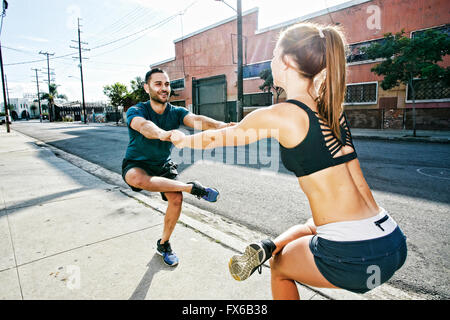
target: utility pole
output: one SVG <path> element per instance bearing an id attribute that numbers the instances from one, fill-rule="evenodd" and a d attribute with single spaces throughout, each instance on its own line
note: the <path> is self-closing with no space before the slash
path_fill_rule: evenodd
<path id="1" fill-rule="evenodd" d="M 238 53 L 237 88 L 238 92 L 237 99 L 237 107 L 238 111 L 237 118 L 237 123 L 243 119 L 243 62 L 243 55 L 242 32 L 242 7 L 241 0 L 237 0 L 237 28 L 238 40 L 237 47 Z"/>
<path id="2" fill-rule="evenodd" d="M 50 77 L 50 73 L 49 60 L 49 56 L 53 56 L 55 54 L 53 53 L 51 54 L 47 52 L 44 52 L 40 51 L 39 54 L 41 54 L 46 55 L 47 59 L 47 63 L 48 81 L 48 93 L 50 96 L 50 84 L 51 86 Z M 49 100 L 49 119 L 51 121 L 49 122 L 54 121 L 54 116 L 55 116 L 54 112 L 54 108 L 53 103 L 52 104 Z"/>
<path id="3" fill-rule="evenodd" d="M 6 122 L 7 133 L 10 133 L 9 118 L 9 114 L 7 98 L 6 94 L 5 81 L 4 74 L 3 61 L 1 47 L 1 42 L 0 45 L 0 63 L 1 67 L 2 85 L 4 99 L 5 113 L 6 119 L 5 124 Z"/>
<path id="4" fill-rule="evenodd" d="M 8 105 L 10 104 L 9 91 L 10 91 L 8 87 L 7 76 L 5 73 L 5 84 L 6 88 L 7 98 Z"/>
<path id="5" fill-rule="evenodd" d="M 37 93 L 38 99 L 39 109 L 40 117 L 40 121 L 42 124 L 42 112 L 40 100 L 39 84 L 38 75 L 38 71 L 40 71 L 40 69 L 34 68 L 31 69 L 34 70 L 36 74 Z"/>
<path id="6" fill-rule="evenodd" d="M 1 41 L 0 43 L 0 65 L 2 81 L 2 87 L 4 100 L 5 112 L 5 116 L 6 120 L 5 120 L 7 131 L 7 133 L 10 133 L 9 118 L 9 114 L 8 105 L 9 101 L 7 101 L 7 99 L 5 87 L 5 82 L 4 73 L 3 62 L 1 46 Z M 6 9 L 8 8 L 8 4 L 7 1 L 3 0 L 3 8 L 1 16 L 1 26 L 3 25 L 3 19 L 6 14 Z M 1 33 L 1 27 L 0 28 L 0 35 Z"/>
<path id="7" fill-rule="evenodd" d="M 243 119 L 243 95 L 244 97 L 243 90 L 243 58 L 242 25 L 242 4 L 241 0 L 237 0 L 237 9 L 234 9 L 233 7 L 223 0 L 214 0 L 217 1 L 222 2 L 229 7 L 234 10 L 237 14 L 237 54 L 238 58 L 237 77 L 237 95 L 236 112 L 237 122 Z"/>
<path id="8" fill-rule="evenodd" d="M 88 51 L 91 49 L 85 49 L 81 47 L 81 44 L 87 44 L 85 45 L 89 44 L 85 42 L 81 42 L 81 38 L 80 36 L 81 32 L 80 27 L 80 18 L 78 18 L 78 41 L 74 40 L 71 41 L 74 42 L 78 42 L 78 47 L 76 47 L 70 46 L 70 48 L 78 49 L 79 53 L 79 65 L 81 78 L 82 98 L 82 102 L 84 118 L 84 122 L 86 125 L 87 121 L 87 118 L 85 102 L 84 89 L 83 75 L 82 62 L 82 50 Z"/>

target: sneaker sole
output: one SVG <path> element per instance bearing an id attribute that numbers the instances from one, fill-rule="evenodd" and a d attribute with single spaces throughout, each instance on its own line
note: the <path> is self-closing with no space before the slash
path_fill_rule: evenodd
<path id="1" fill-rule="evenodd" d="M 168 264 L 164 259 L 164 258 L 163 254 L 158 251 L 156 251 L 157 254 L 161 256 L 162 260 L 164 263 L 165 264 L 168 266 L 173 267 L 179 264 L 177 263 L 179 262 L 177 262 L 173 264 Z"/>
<path id="2" fill-rule="evenodd" d="M 234 279 L 238 281 L 243 281 L 247 279 L 254 271 L 258 266 L 262 264 L 263 258 L 265 253 L 263 248 L 256 244 L 251 244 L 246 247 L 243 255 L 236 255 L 231 258 L 228 265 L 231 274 Z"/>

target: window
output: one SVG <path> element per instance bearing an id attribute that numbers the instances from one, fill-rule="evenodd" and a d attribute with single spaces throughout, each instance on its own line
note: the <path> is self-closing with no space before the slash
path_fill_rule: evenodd
<path id="1" fill-rule="evenodd" d="M 450 37 L 450 24 L 445 24 L 447 25 L 432 28 L 428 29 L 413 31 L 411 34 L 411 38 L 417 37 L 418 36 L 422 34 L 426 31 L 428 30 L 432 30 L 439 31 L 445 33 Z"/>
<path id="2" fill-rule="evenodd" d="M 260 72 L 266 69 L 270 69 L 271 61 L 264 61 L 266 62 L 257 63 L 243 66 L 243 79 L 250 78 L 259 78 L 259 76 Z"/>
<path id="3" fill-rule="evenodd" d="M 175 106 L 186 107 L 185 102 L 185 100 L 178 100 L 174 101 L 172 101 L 169 103 Z"/>
<path id="4" fill-rule="evenodd" d="M 170 83 L 170 85 L 173 90 L 177 90 L 184 89 L 185 87 L 185 83 L 184 78 L 179 79 L 173 80 Z"/>
<path id="5" fill-rule="evenodd" d="M 272 104 L 272 93 L 268 92 L 264 93 L 246 94 L 244 94 L 244 107 L 253 107 L 268 106 Z"/>
<path id="6" fill-rule="evenodd" d="M 369 59 L 368 59 L 367 55 L 364 53 L 364 49 L 370 46 L 375 43 L 384 44 L 382 43 L 386 40 L 383 38 L 382 39 L 372 40 L 364 42 L 349 45 L 349 49 L 350 53 L 347 57 L 347 63 L 364 62 L 369 61 L 373 61 Z"/>
<path id="7" fill-rule="evenodd" d="M 413 81 L 415 92 L 415 100 L 450 100 L 450 87 L 446 86 L 443 80 L 439 81 L 430 81 L 423 79 L 414 79 Z M 410 86 L 408 84 L 407 93 L 407 102 L 412 102 L 412 91 Z"/>
<path id="8" fill-rule="evenodd" d="M 372 83 L 352 84 L 347 84 L 346 91 L 345 100 L 345 104 L 377 104 L 377 91 L 378 85 L 377 81 Z"/>

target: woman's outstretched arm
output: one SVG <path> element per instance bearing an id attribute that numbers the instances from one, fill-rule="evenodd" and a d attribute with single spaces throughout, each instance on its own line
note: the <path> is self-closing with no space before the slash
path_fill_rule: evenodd
<path id="1" fill-rule="evenodd" d="M 208 130 L 192 135 L 185 135 L 180 131 L 176 130 L 172 130 L 171 141 L 177 148 L 182 148 L 186 147 L 194 149 L 210 149 L 223 146 L 238 146 L 245 145 L 267 138 L 274 138 L 278 140 L 279 132 L 282 127 L 282 119 L 273 107 L 256 110 L 249 114 L 240 122 L 233 126 L 223 128 L 214 130 Z"/>

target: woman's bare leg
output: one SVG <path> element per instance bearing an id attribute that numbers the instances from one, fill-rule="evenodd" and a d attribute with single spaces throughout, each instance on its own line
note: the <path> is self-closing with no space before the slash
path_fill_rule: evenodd
<path id="1" fill-rule="evenodd" d="M 329 288 L 336 288 L 324 278 L 316 266 L 313 255 L 309 247 L 309 243 L 313 235 L 301 237 L 285 245 L 279 254 L 270 260 L 271 268 L 271 283 L 273 300 L 296 300 L 300 299 L 295 281 L 316 287 Z"/>
<path id="2" fill-rule="evenodd" d="M 273 241 L 277 247 L 272 254 L 273 257 L 279 252 L 290 242 L 302 237 L 316 234 L 316 227 L 313 222 L 312 217 L 304 224 L 295 225 L 284 232 L 280 235 Z"/>

